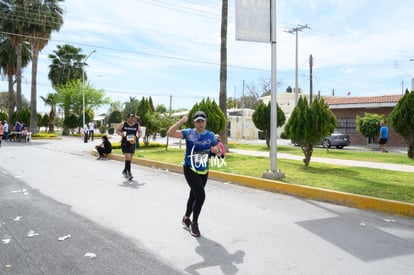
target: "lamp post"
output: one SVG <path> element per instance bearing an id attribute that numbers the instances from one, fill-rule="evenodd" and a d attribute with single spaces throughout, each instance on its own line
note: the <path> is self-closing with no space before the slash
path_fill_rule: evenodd
<path id="1" fill-rule="evenodd" d="M 414 90 L 414 78 L 411 79 L 411 84 L 412 88 L 411 88 L 413 92 Z M 414 58 L 412 58 L 411 57 L 410 62 L 414 62 Z"/>
<path id="2" fill-rule="evenodd" d="M 95 49 L 88 54 L 82 63 L 82 101 L 83 99 L 82 108 L 83 121 L 82 130 L 85 126 L 85 86 L 85 73 L 84 66 L 86 62 L 91 55 L 97 51 Z"/>

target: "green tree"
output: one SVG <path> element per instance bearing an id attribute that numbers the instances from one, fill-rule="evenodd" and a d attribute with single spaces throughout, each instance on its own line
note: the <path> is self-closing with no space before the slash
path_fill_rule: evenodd
<path id="1" fill-rule="evenodd" d="M 37 127 L 38 127 L 37 131 L 40 131 L 43 116 L 42 118 L 42 115 L 39 113 L 37 113 L 36 117 L 37 123 Z"/>
<path id="2" fill-rule="evenodd" d="M 109 124 L 114 123 L 121 123 L 122 121 L 122 113 L 120 111 L 116 110 L 110 113 L 107 123 L 108 122 Z"/>
<path id="3" fill-rule="evenodd" d="M 24 108 L 26 109 L 22 109 L 20 112 L 16 112 L 15 120 L 12 121 L 18 121 L 22 123 L 27 127 L 28 126 L 30 126 L 30 116 L 31 118 L 30 110 L 28 108 Z"/>
<path id="4" fill-rule="evenodd" d="M 271 123 L 271 104 L 270 102 L 266 105 L 263 103 L 259 105 L 255 112 L 253 114 L 252 118 L 255 125 L 258 129 L 263 131 L 265 138 L 267 147 L 270 148 Z M 281 127 L 285 123 L 286 119 L 285 115 L 283 111 L 279 106 L 277 103 L 277 127 Z"/>
<path id="5" fill-rule="evenodd" d="M 137 113 L 140 118 L 140 125 L 144 126 L 146 127 L 145 136 L 144 138 L 143 136 L 144 143 L 146 147 L 149 145 L 149 141 L 151 136 L 152 135 L 158 131 L 159 131 L 160 125 L 159 118 L 157 123 L 157 117 L 155 114 L 154 107 L 152 104 L 152 100 L 150 96 L 147 100 L 145 97 L 142 97 L 137 107 Z"/>
<path id="6" fill-rule="evenodd" d="M 44 114 L 41 118 L 40 122 L 39 123 L 39 127 L 43 127 L 51 129 L 50 128 L 50 121 L 51 121 L 49 116 L 48 114 Z M 47 131 L 50 133 L 51 133 L 53 132 Z"/>
<path id="7" fill-rule="evenodd" d="M 161 127 L 161 120 L 159 114 L 155 112 L 149 112 L 144 115 L 145 119 L 146 135 L 145 133 L 144 142 L 145 147 L 148 147 L 149 145 L 149 138 L 156 133 L 160 131 Z"/>
<path id="8" fill-rule="evenodd" d="M 46 97 L 41 96 L 41 98 L 44 102 L 47 105 L 51 107 L 48 118 L 49 120 L 47 125 L 41 125 L 44 126 L 48 126 L 48 133 L 54 133 L 54 121 L 56 113 L 56 106 L 58 102 L 58 94 L 49 93 Z"/>
<path id="9" fill-rule="evenodd" d="M 71 113 L 71 103 L 79 102 L 74 93 L 73 95 L 75 85 L 79 91 L 82 92 L 83 87 L 83 67 L 88 65 L 82 61 L 87 56 L 81 53 L 81 49 L 67 44 L 64 45 L 58 45 L 56 50 L 48 56 L 51 61 L 51 65 L 49 65 L 49 70 L 48 77 L 51 81 L 53 86 L 58 92 L 58 100 L 64 110 L 64 119 Z M 79 114 L 83 112 L 83 94 L 81 93 L 80 108 L 78 104 L 75 112 Z M 69 135 L 69 128 L 65 126 L 63 130 L 63 135 Z M 86 90 L 85 93 L 85 100 L 89 99 L 86 95 Z M 87 75 L 85 72 L 85 79 L 87 79 Z M 75 93 L 79 96 L 79 92 Z M 67 89 L 64 88 L 68 85 Z M 83 115 L 81 115 L 82 119 Z"/>
<path id="10" fill-rule="evenodd" d="M 221 109 L 213 99 L 213 101 L 208 97 L 207 99 L 203 99 L 200 103 L 196 103 L 190 111 L 189 114 L 189 118 L 192 118 L 196 111 L 204 111 L 207 116 L 207 120 L 206 129 L 207 129 L 215 133 L 221 133 L 225 129 L 226 123 L 226 118 L 224 114 Z M 189 119 L 186 123 L 186 127 L 193 127 L 193 120 Z"/>
<path id="11" fill-rule="evenodd" d="M 166 113 L 167 111 L 167 109 L 165 105 L 163 104 L 158 104 L 155 109 L 157 113 L 161 113 L 159 114 Z"/>
<path id="12" fill-rule="evenodd" d="M 64 85 L 59 85 L 55 86 L 55 90 L 57 91 L 57 101 L 59 106 L 63 109 L 64 117 L 63 130 L 62 134 L 65 135 L 69 135 L 69 130 L 68 123 L 65 123 L 66 119 L 67 118 L 68 118 L 71 113 L 71 108 L 72 104 L 75 100 L 75 96 L 76 90 L 79 90 L 79 83 L 77 83 L 81 81 L 72 81 Z"/>
<path id="13" fill-rule="evenodd" d="M 26 37 L 28 20 L 30 15 L 30 11 L 28 8 L 33 3 L 23 0 L 5 0 L 0 2 L 0 29 L 6 33 L 11 45 L 14 49 L 14 54 L 9 56 L 14 59 L 16 65 L 14 74 L 16 77 L 17 86 L 16 91 L 16 111 L 19 112 L 23 109 L 22 102 L 22 90 L 21 86 L 22 76 L 22 68 L 28 64 L 24 64 L 24 57 L 23 52 L 28 43 Z M 13 88 L 9 86 L 9 93 Z M 8 115 L 11 115 L 10 110 Z"/>
<path id="14" fill-rule="evenodd" d="M 371 143 L 370 144 L 374 143 L 375 138 L 378 137 L 380 126 L 380 122 L 384 120 L 384 115 L 375 114 L 369 113 L 364 113 L 363 117 L 357 115 L 356 120 L 356 130 L 362 134 L 364 136 L 368 138 L 368 143 Z"/>
<path id="15" fill-rule="evenodd" d="M 74 114 L 70 114 L 69 116 L 64 119 L 63 123 L 65 127 L 72 130 L 79 126 L 79 117 Z"/>
<path id="16" fill-rule="evenodd" d="M 88 123 L 94 116 L 93 110 L 99 107 L 110 103 L 110 98 L 105 96 L 104 90 L 96 90 L 88 81 L 84 86 L 84 90 L 82 91 L 82 81 L 78 79 L 70 81 L 64 85 L 59 85 L 55 87 L 58 97 L 57 101 L 58 101 L 59 106 L 63 107 L 65 119 L 71 114 L 77 114 L 78 117 L 82 117 L 83 106 L 83 91 L 85 96 L 85 119 Z M 68 133 L 67 128 L 64 128 L 64 132 L 63 134 L 67 135 Z M 83 122 L 79 122 L 79 126 L 81 126 Z"/>
<path id="17" fill-rule="evenodd" d="M 8 120 L 8 116 L 7 113 L 4 112 L 0 110 L 0 121 L 2 121 L 2 122 L 6 120 Z"/>
<path id="18" fill-rule="evenodd" d="M 83 61 L 86 56 L 83 54 L 81 54 L 81 48 L 77 48 L 71 45 L 66 44 L 64 45 L 58 45 L 57 48 L 53 53 L 48 55 L 48 56 L 52 63 L 49 66 L 49 70 L 48 77 L 51 81 L 53 86 L 60 85 L 64 85 L 71 81 L 71 80 L 82 79 L 83 75 L 83 67 L 88 65 L 85 63 L 84 65 Z M 85 72 L 85 80 L 88 78 Z"/>
<path id="19" fill-rule="evenodd" d="M 293 111 L 285 127 L 285 131 L 288 137 L 292 139 L 296 143 L 300 144 L 302 150 L 305 156 L 304 161 L 306 167 L 309 165 L 313 151 L 314 145 L 319 143 L 324 137 L 331 134 L 336 129 L 336 117 L 329 108 L 328 104 L 326 104 L 322 98 L 320 99 L 316 98 L 310 107 L 306 97 L 301 96 L 298 101 L 297 105 Z"/>
<path id="20" fill-rule="evenodd" d="M 133 97 L 130 97 L 128 102 L 124 102 L 123 116 L 124 118 L 128 116 L 127 115 L 131 113 L 134 114 L 142 114 L 138 112 L 138 107 L 140 103 L 140 102 L 137 98 Z"/>
<path id="21" fill-rule="evenodd" d="M 15 113 L 12 109 L 12 111 L 10 115 L 9 114 L 8 104 L 9 102 L 9 93 L 7 92 L 0 92 L 0 110 L 2 110 L 7 113 L 8 113 L 8 118 L 13 118 Z M 23 95 L 22 98 L 22 104 L 23 110 L 30 107 L 28 106 L 30 106 L 28 101 Z M 16 121 L 9 120 L 9 124 L 10 124 Z M 13 97 L 14 99 L 14 94 Z"/>
<path id="22" fill-rule="evenodd" d="M 23 98 L 21 92 L 21 67 L 19 71 L 18 65 L 25 67 L 27 66 L 31 59 L 31 49 L 30 44 L 23 40 L 17 48 L 13 43 L 17 43 L 21 39 L 14 40 L 4 35 L 0 35 L 0 66 L 2 73 L 7 76 L 8 82 L 8 103 L 7 108 L 9 117 L 11 117 L 17 102 L 17 110 L 20 111 L 23 107 Z M 14 88 L 13 90 L 14 81 L 13 76 L 16 76 L 17 88 L 17 95 L 14 95 Z M 20 55 L 19 57 L 20 59 L 18 64 L 18 57 L 15 51 L 19 51 Z M 20 74 L 18 76 L 18 70 Z"/>
<path id="23" fill-rule="evenodd" d="M 33 0 L 31 1 L 23 1 L 25 4 L 24 8 L 27 10 L 27 17 L 23 17 L 27 20 L 25 20 L 23 33 L 30 35 L 28 39 L 32 47 L 33 58 L 32 59 L 32 67 L 31 98 L 31 119 L 30 129 L 33 133 L 37 133 L 37 75 L 38 59 L 40 51 L 46 46 L 53 31 L 58 31 L 63 24 L 62 9 L 59 5 L 59 2 L 63 2 L 63 0 Z"/>
<path id="24" fill-rule="evenodd" d="M 399 101 L 389 116 L 389 122 L 392 128 L 406 140 L 408 147 L 407 155 L 410 159 L 414 159 L 414 91 L 408 92 L 410 91 L 406 90 L 405 94 Z"/>

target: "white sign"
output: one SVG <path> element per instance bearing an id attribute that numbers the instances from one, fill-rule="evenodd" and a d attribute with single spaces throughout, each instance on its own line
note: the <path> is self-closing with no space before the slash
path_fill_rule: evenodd
<path id="1" fill-rule="evenodd" d="M 271 21 L 270 4 L 271 0 L 236 0 L 236 40 L 240 40 L 258 42 L 270 42 L 270 31 Z"/>

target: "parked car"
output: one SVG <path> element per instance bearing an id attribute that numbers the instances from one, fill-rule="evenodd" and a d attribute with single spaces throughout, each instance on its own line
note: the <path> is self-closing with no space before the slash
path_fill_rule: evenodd
<path id="1" fill-rule="evenodd" d="M 329 147 L 334 146 L 338 149 L 343 149 L 344 146 L 349 146 L 350 144 L 350 139 L 349 135 L 340 133 L 334 133 L 329 136 L 325 137 L 321 142 L 321 145 L 326 148 L 331 148 Z"/>
<path id="2" fill-rule="evenodd" d="M 331 148 L 329 147 L 334 146 L 338 149 L 343 149 L 344 146 L 349 146 L 350 144 L 350 139 L 349 135 L 340 133 L 339 132 L 335 132 L 330 135 L 324 138 L 319 144 L 326 148 Z M 292 144 L 296 146 L 300 146 L 300 144 L 299 143 L 292 140 Z"/>

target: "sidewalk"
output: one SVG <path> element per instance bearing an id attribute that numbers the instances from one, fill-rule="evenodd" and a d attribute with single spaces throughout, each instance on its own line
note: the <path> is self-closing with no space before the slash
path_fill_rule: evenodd
<path id="1" fill-rule="evenodd" d="M 409 172 L 414 173 L 414 166 L 401 164 L 394 164 L 374 162 L 361 161 L 351 160 L 338 159 L 328 158 L 312 157 L 310 162 L 317 162 L 345 166 L 362 167 L 378 169 L 389 170 L 394 171 Z M 232 153 L 245 155 L 256 156 L 269 157 L 269 152 L 253 151 L 247 150 L 231 149 L 230 152 Z M 298 160 L 302 160 L 305 156 L 299 156 L 283 153 L 277 153 L 277 157 L 283 159 Z"/>

